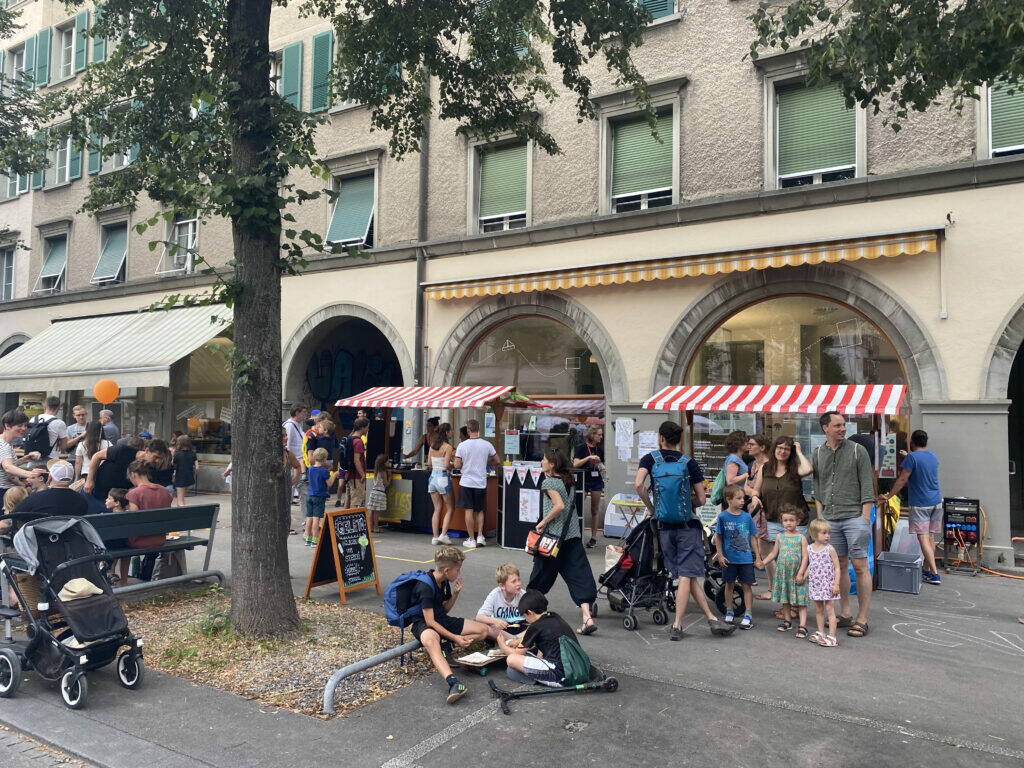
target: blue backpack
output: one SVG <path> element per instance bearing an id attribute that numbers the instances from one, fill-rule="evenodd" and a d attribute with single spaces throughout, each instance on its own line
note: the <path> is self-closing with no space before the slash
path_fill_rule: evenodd
<path id="1" fill-rule="evenodd" d="M 686 523 L 692 519 L 691 490 L 687 465 L 691 458 L 683 454 L 677 462 L 666 462 L 660 450 L 651 452 L 654 462 L 651 474 L 651 483 L 655 514 L 658 521 L 671 524 Z"/>
<path id="2" fill-rule="evenodd" d="M 430 586 L 432 590 L 436 592 L 436 585 L 432 576 L 428 571 L 418 570 L 404 573 L 398 576 L 386 587 L 383 598 L 387 622 L 393 626 L 403 628 L 408 626 L 422 617 L 422 606 L 418 603 L 410 605 L 415 584 L 421 582 Z"/>

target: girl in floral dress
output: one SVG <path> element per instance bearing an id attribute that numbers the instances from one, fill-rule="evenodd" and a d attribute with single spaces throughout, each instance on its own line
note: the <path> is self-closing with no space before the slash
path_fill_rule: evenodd
<path id="1" fill-rule="evenodd" d="M 814 542 L 808 548 L 808 564 L 807 573 L 810 599 L 814 601 L 818 630 L 808 640 L 824 647 L 834 647 L 838 644 L 836 635 L 837 623 L 834 601 L 839 594 L 839 579 L 840 569 L 838 557 L 834 548 L 829 544 L 830 528 L 828 521 L 819 518 L 812 521 L 808 530 Z M 826 618 L 828 623 L 828 634 L 824 634 Z"/>
<path id="2" fill-rule="evenodd" d="M 797 531 L 797 527 L 801 521 L 801 512 L 793 505 L 783 505 L 780 509 L 780 516 L 783 532 L 776 537 L 772 551 L 764 560 L 765 565 L 774 560 L 777 564 L 773 577 L 771 597 L 774 601 L 782 604 L 782 621 L 777 628 L 779 632 L 787 632 L 792 626 L 792 618 L 799 618 L 798 628 L 795 636 L 799 639 L 807 638 L 806 624 L 808 592 L 806 581 L 808 562 L 808 549 L 806 537 Z"/>

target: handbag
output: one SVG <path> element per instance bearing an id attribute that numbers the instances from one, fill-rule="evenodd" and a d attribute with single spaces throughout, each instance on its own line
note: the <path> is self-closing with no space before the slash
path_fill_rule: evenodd
<path id="1" fill-rule="evenodd" d="M 554 536 L 545 532 L 541 533 L 533 529 L 528 532 L 525 549 L 527 553 L 536 556 L 553 558 L 557 557 L 562 542 L 571 520 L 566 518 L 559 535 Z M 574 496 L 570 495 L 570 504 L 563 510 L 563 514 L 572 514 L 574 503 Z"/>

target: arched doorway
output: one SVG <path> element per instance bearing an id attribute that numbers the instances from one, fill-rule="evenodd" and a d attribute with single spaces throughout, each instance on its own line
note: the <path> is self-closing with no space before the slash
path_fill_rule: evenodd
<path id="1" fill-rule="evenodd" d="M 1024 346 L 1016 354 L 1010 371 L 1006 394 L 1010 401 L 1008 413 L 1008 451 L 1010 462 L 1010 478 L 1009 500 L 1011 535 L 1016 536 L 1024 535 Z"/>
<path id="2" fill-rule="evenodd" d="M 6 338 L 3 342 L 0 342 L 0 358 L 1 358 L 12 352 L 29 340 L 27 335 L 20 333 L 15 333 Z M 6 412 L 18 406 L 19 402 L 19 393 L 15 392 L 9 392 L 0 394 L 0 404 L 2 404 L 2 412 Z"/>

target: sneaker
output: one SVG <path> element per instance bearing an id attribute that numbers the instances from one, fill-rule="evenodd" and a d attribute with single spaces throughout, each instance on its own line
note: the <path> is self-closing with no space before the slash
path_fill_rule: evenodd
<path id="1" fill-rule="evenodd" d="M 440 537 L 432 537 L 431 542 L 432 545 L 438 545 L 441 541 Z"/>
<path id="2" fill-rule="evenodd" d="M 471 539 L 467 539 L 461 543 L 463 547 L 469 549 L 473 549 L 477 547 L 477 542 Z"/>
<path id="3" fill-rule="evenodd" d="M 670 641 L 680 641 L 683 636 L 683 630 L 681 627 L 677 627 L 673 625 L 670 632 Z"/>
<path id="4" fill-rule="evenodd" d="M 938 585 L 942 585 L 942 580 L 938 573 L 925 570 L 922 573 L 922 581 L 929 584 Z"/>
<path id="5" fill-rule="evenodd" d="M 446 535 L 442 535 L 438 537 L 438 543 L 445 545 L 450 545 L 453 541 Z"/>
<path id="6" fill-rule="evenodd" d="M 750 630 L 753 626 L 752 618 L 750 614 L 745 614 L 741 620 L 739 625 L 742 630 Z"/>
<path id="7" fill-rule="evenodd" d="M 335 508 L 341 508 L 342 506 L 342 502 L 340 498 L 336 500 L 335 504 Z"/>
<path id="8" fill-rule="evenodd" d="M 708 622 L 711 633 L 717 636 L 727 636 L 736 630 L 736 624 L 729 623 L 716 619 L 709 619 Z"/>
<path id="9" fill-rule="evenodd" d="M 476 544 L 481 547 L 486 546 L 486 541 L 484 536 L 480 535 L 479 534 L 476 538 Z"/>
<path id="10" fill-rule="evenodd" d="M 729 624 L 733 624 L 735 620 L 734 613 L 730 611 L 725 614 L 723 621 Z"/>
<path id="11" fill-rule="evenodd" d="M 465 696 L 468 691 L 467 686 L 460 681 L 456 680 L 450 683 L 449 690 L 446 700 L 448 704 L 452 704 L 464 696 Z"/>
<path id="12" fill-rule="evenodd" d="M 318 538 L 311 538 L 310 541 L 310 545 L 311 547 L 315 547 L 318 543 Z"/>

